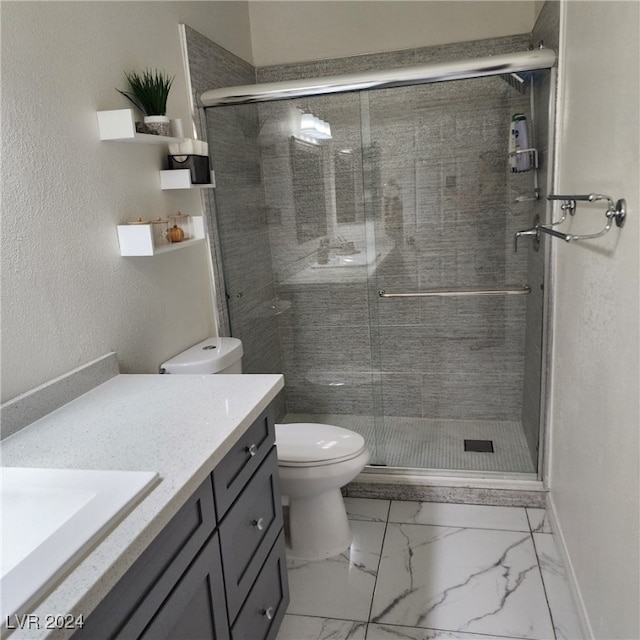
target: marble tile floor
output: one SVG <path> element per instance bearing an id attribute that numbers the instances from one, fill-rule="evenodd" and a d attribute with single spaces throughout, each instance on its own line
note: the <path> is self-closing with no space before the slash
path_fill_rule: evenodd
<path id="1" fill-rule="evenodd" d="M 547 640 L 577 639 L 582 637 L 562 564 L 543 509 L 345 498 L 354 538 L 350 549 L 339 556 L 319 561 L 288 560 L 291 601 L 277 640 L 502 640 L 508 639 Z"/>

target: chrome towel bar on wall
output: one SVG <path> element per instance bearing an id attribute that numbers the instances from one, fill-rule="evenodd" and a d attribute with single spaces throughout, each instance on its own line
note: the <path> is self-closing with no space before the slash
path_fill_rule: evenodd
<path id="1" fill-rule="evenodd" d="M 538 216 L 534 221 L 534 227 L 530 229 L 516 232 L 514 236 L 514 252 L 517 252 L 518 237 L 526 236 L 534 238 L 534 250 L 538 249 L 540 238 L 538 234 L 542 233 L 559 238 L 569 243 L 597 238 L 606 234 L 611 228 L 615 220 L 616 227 L 623 228 L 626 218 L 626 199 L 618 199 L 615 203 L 611 197 L 606 195 L 592 193 L 584 195 L 569 195 L 549 194 L 547 199 L 553 201 L 562 201 L 561 209 L 563 214 L 561 219 L 546 225 L 540 224 Z M 605 227 L 599 232 L 592 234 L 567 234 L 552 228 L 564 222 L 568 213 L 572 216 L 576 213 L 577 202 L 596 202 L 606 200 L 608 205 L 605 212 L 606 222 Z"/>
<path id="2" fill-rule="evenodd" d="M 430 297 L 451 297 L 474 296 L 489 296 L 512 295 L 528 295 L 531 291 L 530 285 L 523 285 L 521 286 L 516 286 L 506 289 L 452 289 L 448 290 L 444 289 L 436 289 L 428 291 L 419 292 L 397 293 L 387 293 L 384 289 L 378 292 L 379 297 L 384 298 Z"/>

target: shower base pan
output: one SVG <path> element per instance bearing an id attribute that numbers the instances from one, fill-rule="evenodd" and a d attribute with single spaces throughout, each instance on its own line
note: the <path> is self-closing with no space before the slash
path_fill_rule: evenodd
<path id="1" fill-rule="evenodd" d="M 355 431 L 363 436 L 371 452 L 373 466 L 416 469 L 471 471 L 500 473 L 535 474 L 536 472 L 522 427 L 519 422 L 503 421 L 485 421 L 438 419 L 384 416 L 384 428 L 376 427 L 373 416 L 342 414 L 305 414 L 289 413 L 282 422 L 316 422 L 332 424 Z M 465 451 L 465 440 L 491 442 L 494 451 Z"/>

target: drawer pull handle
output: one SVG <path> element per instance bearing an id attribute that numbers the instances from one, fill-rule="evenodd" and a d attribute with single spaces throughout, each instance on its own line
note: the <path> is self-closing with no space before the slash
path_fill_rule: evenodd
<path id="1" fill-rule="evenodd" d="M 250 446 L 246 447 L 246 450 L 252 458 L 254 456 L 257 454 L 258 449 L 256 444 L 251 444 Z"/>
<path id="2" fill-rule="evenodd" d="M 270 608 L 264 609 L 261 612 L 263 616 L 270 620 L 273 619 L 274 613 L 274 608 L 272 607 L 268 607 Z"/>
<path id="3" fill-rule="evenodd" d="M 252 521 L 252 525 L 261 531 L 264 529 L 264 518 L 262 517 L 260 518 Z"/>

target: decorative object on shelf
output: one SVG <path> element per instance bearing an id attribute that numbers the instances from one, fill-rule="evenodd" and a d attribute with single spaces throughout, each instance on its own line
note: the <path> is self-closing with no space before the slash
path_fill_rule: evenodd
<path id="1" fill-rule="evenodd" d="M 167 234 L 170 243 L 183 242 L 185 236 L 184 232 L 181 227 L 175 225 L 170 227 Z"/>
<path id="2" fill-rule="evenodd" d="M 179 242 L 190 239 L 192 234 L 191 229 L 191 216 L 179 212 L 176 214 L 169 216 L 169 228 L 167 234 L 168 239 L 170 243 Z"/>
<path id="3" fill-rule="evenodd" d="M 149 224 L 149 222 L 144 220 L 140 217 L 136 218 L 138 219 L 128 221 L 128 224 L 133 225 L 144 225 Z"/>
<path id="4" fill-rule="evenodd" d="M 209 160 L 208 156 L 194 155 L 168 155 L 168 170 L 189 170 L 191 183 L 195 185 L 200 184 L 210 184 L 211 178 Z"/>
<path id="5" fill-rule="evenodd" d="M 166 220 L 167 236 L 159 243 L 155 240 L 156 228 L 156 221 L 144 224 L 123 224 L 117 226 L 117 231 L 121 256 L 153 256 L 158 254 L 172 251 L 204 242 L 205 237 L 204 222 L 201 216 L 191 216 L 183 215 L 183 218 L 188 218 L 187 227 L 179 229 L 186 235 L 181 242 L 170 242 L 168 237 L 169 225 Z M 185 224 L 185 220 L 181 220 L 180 224 Z"/>
<path id="6" fill-rule="evenodd" d="M 167 244 L 169 243 L 168 234 L 169 226 L 168 228 L 169 223 L 168 219 L 164 219 L 160 217 L 156 219 L 151 221 L 153 240 L 154 246 L 156 247 Z"/>
<path id="7" fill-rule="evenodd" d="M 184 139 L 184 135 L 182 119 L 173 119 L 170 121 L 171 127 L 171 132 L 172 136 L 180 139 Z"/>
<path id="8" fill-rule="evenodd" d="M 130 86 L 130 91 L 116 90 L 120 93 L 145 114 L 144 124 L 152 134 L 164 136 L 170 136 L 171 130 L 170 121 L 166 114 L 167 99 L 174 78 L 167 75 L 161 71 L 156 71 L 145 70 L 141 75 L 135 72 L 129 73 L 125 72 L 125 76 Z"/>
<path id="9" fill-rule="evenodd" d="M 169 145 L 168 165 L 168 170 L 188 170 L 190 173 L 190 183 L 193 185 L 202 185 L 211 183 L 211 176 L 208 152 L 208 144 L 204 141 L 187 139 L 180 143 L 174 143 Z"/>

